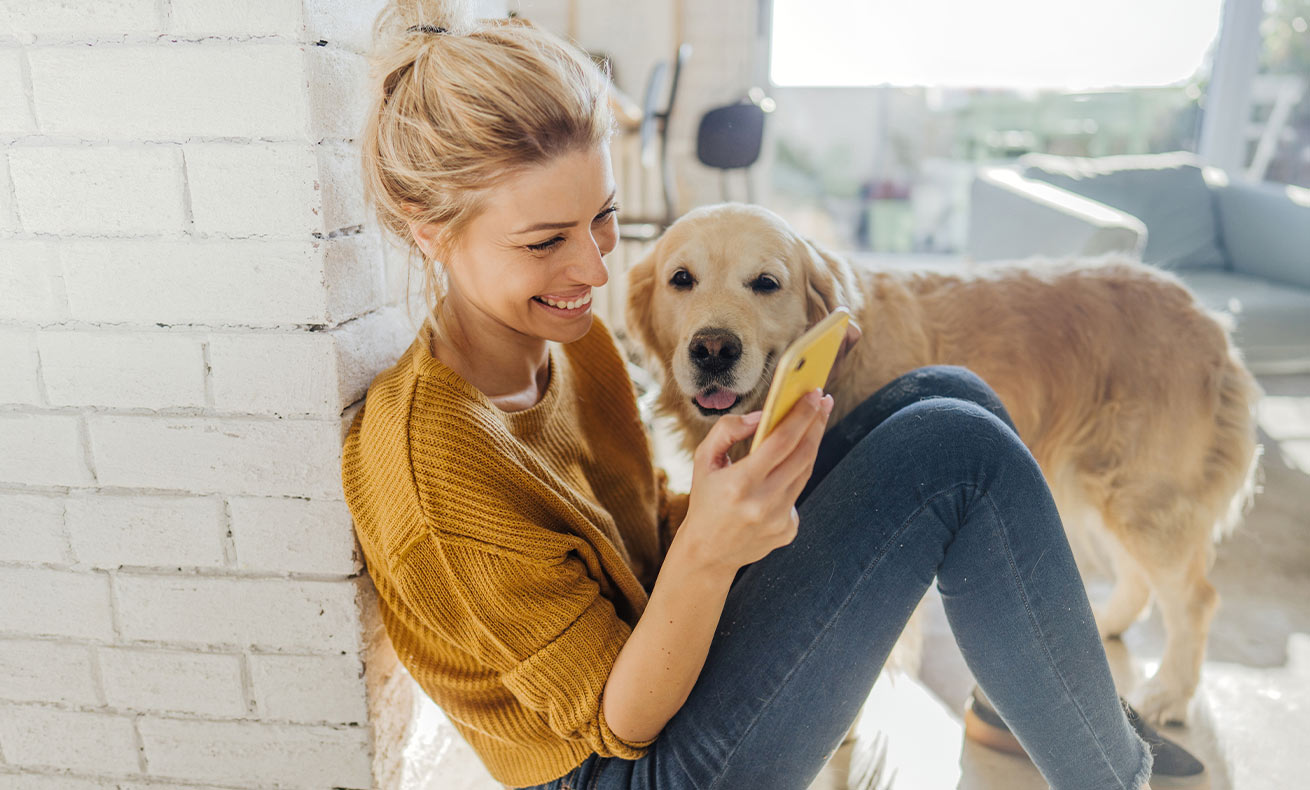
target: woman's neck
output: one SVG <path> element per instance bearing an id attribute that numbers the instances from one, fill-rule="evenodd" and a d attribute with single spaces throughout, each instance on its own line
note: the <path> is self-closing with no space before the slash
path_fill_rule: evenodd
<path id="1" fill-rule="evenodd" d="M 449 367 L 486 396 L 499 408 L 506 411 L 520 411 L 540 402 L 549 382 L 549 341 L 543 338 L 530 338 L 498 324 L 483 331 L 462 331 L 460 327 L 469 326 L 466 321 L 439 320 L 433 333 L 430 350 L 433 356 Z M 485 338 L 476 344 L 472 341 L 473 337 Z"/>

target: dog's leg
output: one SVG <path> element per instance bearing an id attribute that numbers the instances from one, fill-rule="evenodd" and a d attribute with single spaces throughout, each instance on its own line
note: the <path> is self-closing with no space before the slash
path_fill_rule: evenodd
<path id="1" fill-rule="evenodd" d="M 1139 564 L 1124 548 L 1117 537 L 1107 532 L 1101 536 L 1113 559 L 1115 578 L 1115 585 L 1109 597 L 1104 603 L 1092 606 L 1101 639 L 1118 637 L 1137 620 L 1148 603 L 1151 591 L 1149 583 Z"/>
<path id="2" fill-rule="evenodd" d="M 1146 720 L 1155 724 L 1175 723 L 1186 724 L 1188 705 L 1198 685 L 1210 624 L 1219 603 L 1219 594 L 1206 577 L 1207 564 L 1203 547 L 1195 547 L 1180 563 L 1153 573 L 1156 600 L 1160 607 L 1166 633 L 1166 643 L 1158 671 L 1134 695 L 1136 708 Z"/>

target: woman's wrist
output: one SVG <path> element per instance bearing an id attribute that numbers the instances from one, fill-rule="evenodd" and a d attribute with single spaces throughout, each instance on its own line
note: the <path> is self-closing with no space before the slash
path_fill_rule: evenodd
<path id="1" fill-rule="evenodd" d="M 700 533 L 687 520 L 677 529 L 664 560 L 666 564 L 671 560 L 687 567 L 687 569 L 703 575 L 723 577 L 730 581 L 734 578 L 740 566 L 723 557 L 722 553 L 707 545 L 700 537 Z"/>

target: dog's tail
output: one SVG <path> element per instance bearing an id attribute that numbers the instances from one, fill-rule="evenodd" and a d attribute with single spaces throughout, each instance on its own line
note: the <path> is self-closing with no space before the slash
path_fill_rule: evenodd
<path id="1" fill-rule="evenodd" d="M 1263 470 L 1259 464 L 1264 448 L 1258 443 L 1257 424 L 1257 405 L 1264 392 L 1243 362 L 1241 352 L 1230 343 L 1228 356 L 1219 372 L 1217 410 L 1215 416 L 1216 432 L 1206 462 L 1206 478 L 1211 490 L 1217 492 L 1231 492 L 1227 501 L 1218 503 L 1212 546 L 1230 536 L 1239 525 L 1252 506 L 1255 494 L 1262 490 Z"/>

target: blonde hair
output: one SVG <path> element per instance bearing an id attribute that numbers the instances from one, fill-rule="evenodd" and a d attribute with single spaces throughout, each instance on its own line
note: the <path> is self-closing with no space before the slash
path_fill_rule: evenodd
<path id="1" fill-rule="evenodd" d="M 366 200 L 373 206 L 381 225 L 405 243 L 409 261 L 416 251 L 422 259 L 429 321 L 449 287 L 444 267 L 439 275 L 437 257 L 446 257 L 466 225 L 481 211 L 486 193 L 509 176 L 559 155 L 607 142 L 615 129 L 607 94 L 609 77 L 585 53 L 553 34 L 520 19 L 474 19 L 467 3 L 456 0 L 393 0 L 378 14 L 373 27 L 373 48 L 369 58 L 372 101 L 362 134 L 362 174 Z M 433 256 L 425 255 L 410 233 L 410 222 L 441 224 Z"/>

